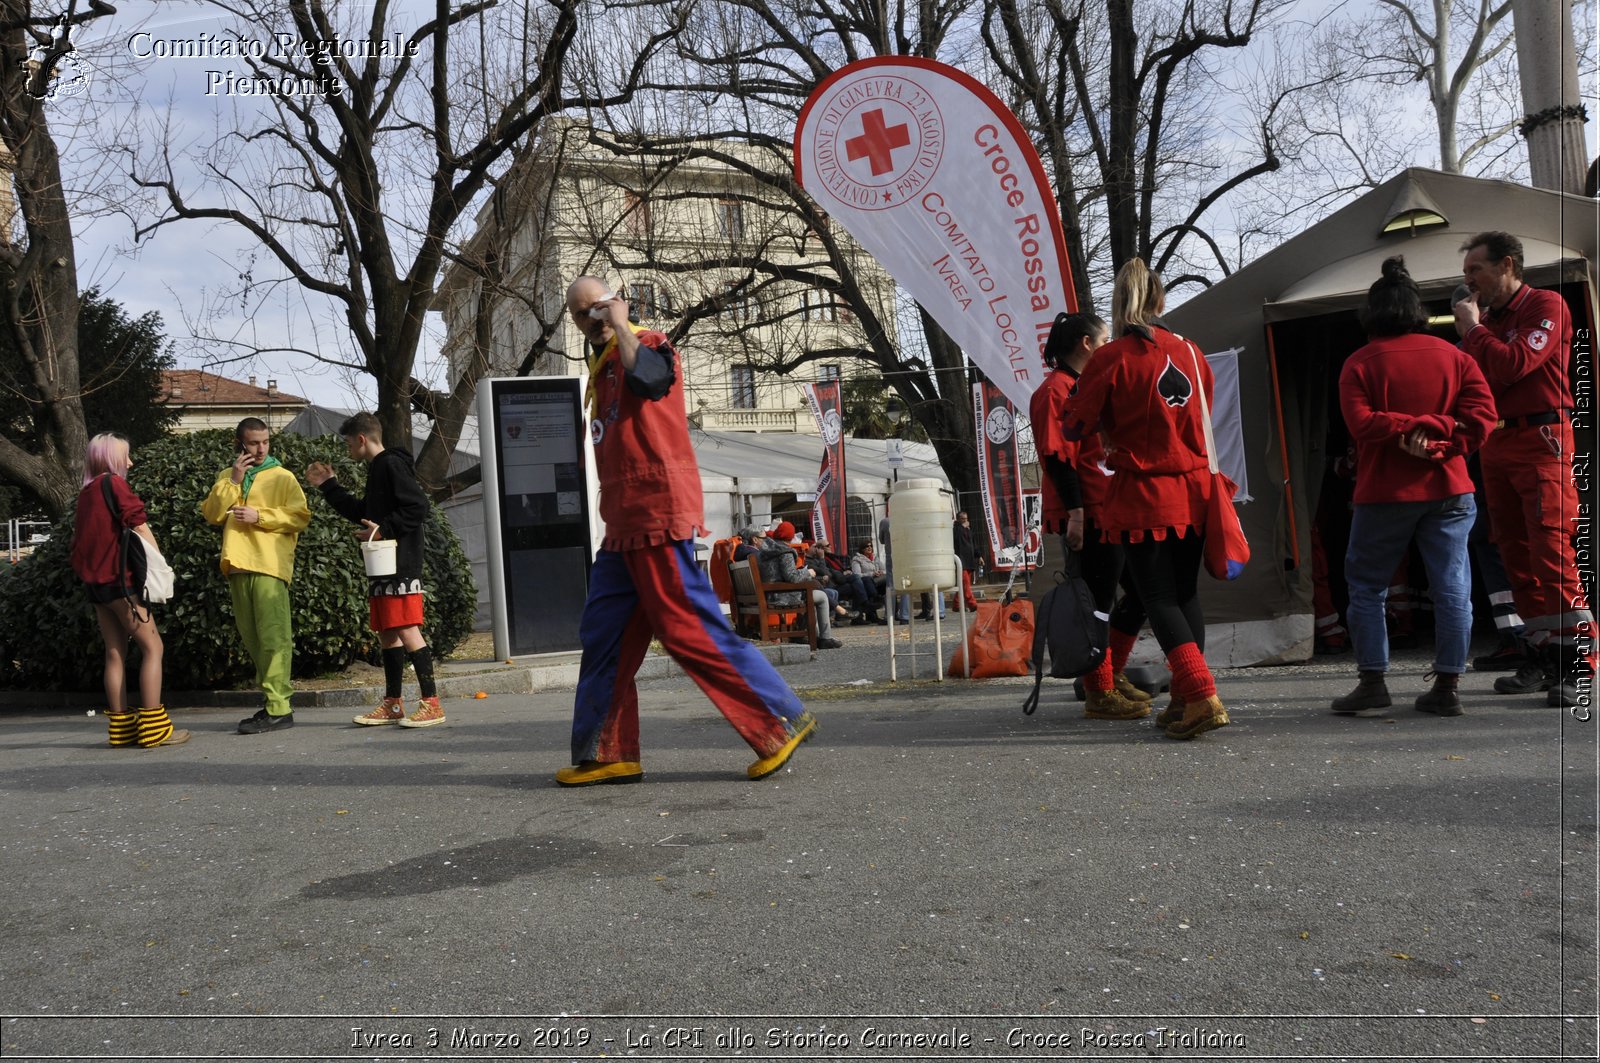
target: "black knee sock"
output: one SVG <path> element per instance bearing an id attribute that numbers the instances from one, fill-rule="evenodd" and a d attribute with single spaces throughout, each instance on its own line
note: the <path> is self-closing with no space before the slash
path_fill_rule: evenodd
<path id="1" fill-rule="evenodd" d="M 382 658 L 385 676 L 385 697 L 390 698 L 401 698 L 406 652 L 402 646 L 382 650 Z"/>
<path id="2" fill-rule="evenodd" d="M 432 656 L 430 647 L 425 645 L 416 650 L 408 652 L 408 656 L 416 673 L 422 698 L 436 697 L 436 689 Z"/>

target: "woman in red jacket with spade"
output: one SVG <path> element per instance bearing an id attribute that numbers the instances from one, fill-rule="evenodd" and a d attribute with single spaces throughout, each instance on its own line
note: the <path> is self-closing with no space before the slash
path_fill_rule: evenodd
<path id="1" fill-rule="evenodd" d="M 1113 294 L 1114 341 L 1099 350 L 1088 363 L 1065 410 L 1066 436 L 1081 439 L 1099 431 L 1106 439 L 1105 466 L 1113 473 L 1099 514 L 1101 534 L 1106 541 L 1123 543 L 1126 563 L 1172 674 L 1172 701 L 1154 720 L 1168 738 L 1189 739 L 1230 722 L 1203 654 L 1204 622 L 1196 592 L 1211 484 L 1198 388 L 1213 389 L 1210 368 L 1195 346 L 1169 330 L 1158 317 L 1164 307 L 1164 285 L 1142 260 L 1134 257 L 1118 271 Z"/>

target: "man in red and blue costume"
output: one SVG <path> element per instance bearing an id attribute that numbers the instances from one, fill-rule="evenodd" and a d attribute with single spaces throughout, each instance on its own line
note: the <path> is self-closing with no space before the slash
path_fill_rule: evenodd
<path id="1" fill-rule="evenodd" d="M 1491 535 L 1504 561 L 1516 609 L 1523 619 L 1528 662 L 1516 675 L 1497 678 L 1494 689 L 1502 693 L 1532 693 L 1548 689 L 1547 701 L 1551 706 L 1588 704 L 1595 672 L 1594 621 L 1577 567 L 1572 535 L 1581 512 L 1572 470 L 1574 438 L 1569 415 L 1573 405 L 1569 376 L 1572 329 L 1569 311 L 1560 294 L 1523 283 L 1523 248 L 1516 236 L 1492 230 L 1475 235 L 1462 246 L 1464 284 L 1472 294 L 1453 306 L 1461 346 L 1478 364 L 1490 386 L 1500 419 L 1480 453 Z"/>
<path id="2" fill-rule="evenodd" d="M 816 729 L 815 720 L 763 655 L 730 628 L 708 579 L 695 562 L 694 540 L 705 524 L 699 471 L 689 438 L 678 354 L 664 334 L 630 324 L 626 299 L 614 297 L 602 280 L 587 276 L 574 280 L 566 295 L 569 316 L 591 345 L 587 401 L 605 533 L 590 574 L 589 593 L 580 622 L 582 653 L 574 713 L 571 766 L 557 771 L 556 781 L 566 787 L 642 780 L 635 675 L 653 637 L 707 695 L 758 755 L 746 774 L 753 780 L 775 773 Z"/>

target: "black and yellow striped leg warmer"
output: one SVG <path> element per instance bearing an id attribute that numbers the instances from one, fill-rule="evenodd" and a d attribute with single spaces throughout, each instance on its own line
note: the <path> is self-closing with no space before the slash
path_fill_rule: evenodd
<path id="1" fill-rule="evenodd" d="M 174 728 L 171 720 L 164 706 L 158 706 L 154 708 L 142 708 L 138 709 L 137 736 L 138 746 L 147 748 L 160 745 L 171 736 Z"/>
<path id="2" fill-rule="evenodd" d="M 138 716 L 134 711 L 107 712 L 109 744 L 114 747 L 129 746 L 134 744 L 138 736 Z"/>

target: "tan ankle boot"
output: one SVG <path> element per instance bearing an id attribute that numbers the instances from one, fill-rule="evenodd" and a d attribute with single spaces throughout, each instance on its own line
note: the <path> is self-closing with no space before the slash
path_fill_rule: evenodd
<path id="1" fill-rule="evenodd" d="M 1085 689 L 1085 718 L 1097 719 L 1129 720 L 1141 718 L 1150 714 L 1151 708 L 1147 702 L 1136 702 L 1127 698 L 1118 690 L 1097 691 Z"/>
<path id="2" fill-rule="evenodd" d="M 1165 729 L 1164 734 L 1168 737 L 1176 739 L 1190 739 L 1204 732 L 1226 726 L 1231 722 L 1223 704 L 1215 694 L 1201 701 L 1185 703 L 1181 717 Z"/>

